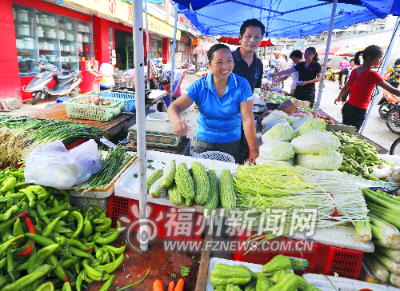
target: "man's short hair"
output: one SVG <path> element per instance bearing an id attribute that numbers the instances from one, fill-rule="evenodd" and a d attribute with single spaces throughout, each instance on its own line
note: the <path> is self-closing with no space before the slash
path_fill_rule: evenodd
<path id="1" fill-rule="evenodd" d="M 265 27 L 259 20 L 255 19 L 251 19 L 244 21 L 240 29 L 240 37 L 242 37 L 245 32 L 248 26 L 249 27 L 259 27 L 261 29 L 262 35 L 263 36 L 265 32 Z"/>

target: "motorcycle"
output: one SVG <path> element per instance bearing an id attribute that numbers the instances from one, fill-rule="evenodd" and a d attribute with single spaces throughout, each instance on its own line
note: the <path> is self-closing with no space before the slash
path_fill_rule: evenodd
<path id="1" fill-rule="evenodd" d="M 191 63 L 193 64 L 189 64 L 188 71 L 188 73 L 193 74 L 197 73 L 197 70 L 195 64 Z"/>
<path id="2" fill-rule="evenodd" d="M 53 97 L 69 95 L 71 97 L 75 97 L 79 94 L 80 90 L 78 86 L 82 81 L 81 71 L 76 70 L 69 72 L 64 72 L 60 74 L 54 76 L 54 79 L 56 83 L 54 87 L 50 89 L 47 86 L 53 78 L 53 74 L 59 71 L 58 67 L 57 67 L 50 63 L 45 63 L 32 61 L 33 63 L 37 63 L 40 69 L 40 70 L 35 77 L 27 86 L 22 88 L 24 92 L 30 92 L 34 97 L 31 103 L 33 105 L 35 105 L 39 99 L 43 100 L 50 97 Z"/>
<path id="3" fill-rule="evenodd" d="M 380 106 L 378 110 L 379 114 L 382 118 L 385 118 L 388 112 L 393 108 L 394 104 L 395 104 L 400 101 L 400 99 L 394 96 L 390 93 L 388 91 L 384 91 L 382 100 L 379 102 Z"/>
<path id="4" fill-rule="evenodd" d="M 387 126 L 391 131 L 395 133 L 400 134 L 400 102 L 396 102 L 398 103 L 391 103 L 392 108 L 387 112 L 386 117 L 386 124 Z"/>

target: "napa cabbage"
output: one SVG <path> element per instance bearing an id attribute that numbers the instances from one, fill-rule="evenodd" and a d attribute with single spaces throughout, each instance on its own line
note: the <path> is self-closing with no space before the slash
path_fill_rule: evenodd
<path id="1" fill-rule="evenodd" d="M 311 169 L 318 170 L 338 170 L 342 163 L 343 159 L 340 153 L 333 150 L 331 150 L 321 155 L 303 154 L 298 154 L 296 158 L 297 158 L 297 164 L 304 167 Z"/>
<path id="2" fill-rule="evenodd" d="M 317 118 L 311 118 L 305 122 L 298 128 L 297 128 L 295 132 L 296 136 L 302 135 L 308 132 L 313 130 L 324 131 L 326 127 L 326 123 L 323 119 Z"/>
<path id="3" fill-rule="evenodd" d="M 281 119 L 287 119 L 287 115 L 288 116 L 285 112 L 279 110 L 275 110 L 266 117 L 262 120 L 262 124 L 264 127 L 264 125 L 275 121 Z"/>
<path id="4" fill-rule="evenodd" d="M 264 133 L 270 129 L 275 125 L 279 123 L 285 123 L 289 124 L 289 121 L 285 119 L 280 119 L 275 121 L 264 125 L 263 129 L 263 133 Z"/>
<path id="5" fill-rule="evenodd" d="M 322 132 L 317 130 L 313 130 L 295 138 L 291 142 L 295 152 L 299 154 L 323 154 L 331 150 L 336 150 L 340 147 L 340 143 L 336 136 L 331 133 L 324 131 Z"/>
<path id="6" fill-rule="evenodd" d="M 269 143 L 261 145 L 259 149 L 259 155 L 261 159 L 265 160 L 282 161 L 286 161 L 293 158 L 295 153 L 291 144 L 287 142 L 271 142 L 273 143 Z"/>
<path id="7" fill-rule="evenodd" d="M 294 132 L 292 128 L 289 124 L 290 123 L 279 123 L 274 125 L 271 129 L 267 131 L 262 135 L 262 139 L 263 143 L 269 143 L 277 141 L 290 141 L 292 140 L 294 136 Z"/>

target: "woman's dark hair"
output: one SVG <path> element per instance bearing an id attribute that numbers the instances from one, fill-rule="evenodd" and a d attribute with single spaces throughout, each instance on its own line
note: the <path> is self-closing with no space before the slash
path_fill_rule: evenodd
<path id="1" fill-rule="evenodd" d="M 364 62 L 368 60 L 369 57 L 371 61 L 373 59 L 374 59 L 380 55 L 383 51 L 381 47 L 374 45 L 370 45 L 362 51 L 358 51 L 355 55 L 354 60 L 356 65 L 360 65 L 360 55 L 363 54 L 363 58 Z"/>
<path id="2" fill-rule="evenodd" d="M 218 50 L 221 49 L 226 49 L 230 51 L 230 49 L 227 45 L 223 44 L 216 44 L 212 46 L 209 50 L 207 54 L 208 59 L 211 64 L 211 62 L 213 57 L 213 53 Z"/>
<path id="3" fill-rule="evenodd" d="M 299 59 L 302 59 L 303 55 L 303 53 L 299 50 L 295 50 L 291 52 L 290 57 L 290 58 L 295 57 Z"/>
<path id="4" fill-rule="evenodd" d="M 313 47 L 309 47 L 305 50 L 307 51 L 308 50 L 312 52 L 313 55 L 314 53 L 313 61 L 317 61 L 318 59 L 318 53 L 317 53 L 315 48 Z"/>
<path id="5" fill-rule="evenodd" d="M 395 61 L 394 65 L 396 66 L 400 65 L 400 58 L 399 58 Z"/>
<path id="6" fill-rule="evenodd" d="M 259 27 L 261 29 L 262 35 L 263 36 L 265 32 L 265 27 L 259 20 L 255 19 L 250 19 L 243 22 L 243 23 L 240 29 L 240 37 L 242 37 L 245 32 L 247 27 Z"/>
<path id="7" fill-rule="evenodd" d="M 355 61 L 353 57 L 351 60 L 350 58 L 350 63 L 354 61 Z"/>

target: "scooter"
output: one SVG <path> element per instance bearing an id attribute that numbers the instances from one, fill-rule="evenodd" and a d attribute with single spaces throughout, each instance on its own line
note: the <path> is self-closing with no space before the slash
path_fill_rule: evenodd
<path id="1" fill-rule="evenodd" d="M 68 72 L 62 72 L 62 74 L 55 75 L 54 79 L 56 83 L 54 87 L 50 89 L 47 86 L 53 78 L 53 74 L 59 71 L 58 67 L 57 67 L 50 63 L 46 63 L 31 61 L 38 64 L 40 70 L 35 77 L 27 86 L 22 88 L 24 92 L 30 92 L 34 97 L 31 103 L 33 105 L 35 105 L 39 99 L 43 100 L 52 96 L 52 97 L 69 95 L 71 97 L 75 97 L 79 94 L 80 90 L 78 86 L 82 81 L 81 71 L 75 70 Z"/>
<path id="2" fill-rule="evenodd" d="M 188 71 L 188 73 L 193 74 L 195 74 L 197 71 L 196 66 L 193 64 L 189 64 Z"/>
<path id="3" fill-rule="evenodd" d="M 378 109 L 379 114 L 382 118 L 386 118 L 387 113 L 394 107 L 394 104 L 398 103 L 400 100 L 400 98 L 398 98 L 387 91 L 385 90 L 383 94 L 383 98 L 381 100 L 378 104 L 380 104 L 379 111 Z"/>

